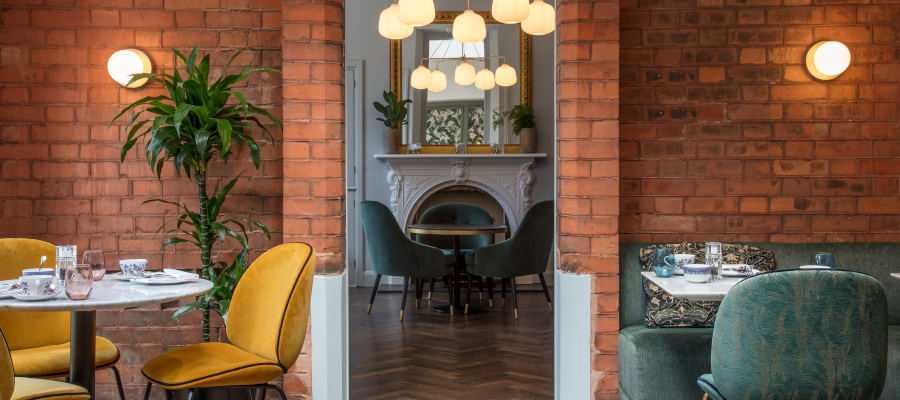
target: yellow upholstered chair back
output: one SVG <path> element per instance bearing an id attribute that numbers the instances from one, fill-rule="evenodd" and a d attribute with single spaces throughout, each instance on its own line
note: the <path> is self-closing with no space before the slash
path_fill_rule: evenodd
<path id="1" fill-rule="evenodd" d="M 242 349 L 278 363 L 286 370 L 291 367 L 299 355 L 305 338 L 310 310 L 310 298 L 315 266 L 315 253 L 309 245 L 302 243 L 287 243 L 275 247 L 265 252 L 255 260 L 243 275 L 236 288 L 229 308 L 226 329 L 229 342 Z"/>
<path id="2" fill-rule="evenodd" d="M 8 341 L 8 347 L 13 350 L 60 344 L 68 342 L 70 333 L 70 312 L 24 312 L 2 311 L 0 315 L 0 328 L 5 334 Z M 37 267 L 41 256 L 48 256 L 44 266 L 54 268 L 55 264 L 55 246 L 48 242 L 32 239 L 9 238 L 0 240 L 0 280 L 7 280 L 19 278 L 23 269 Z"/>
<path id="3" fill-rule="evenodd" d="M 14 371 L 10 351 L 2 331 L 0 329 L 0 339 L 2 339 L 2 343 L 0 343 L 0 400 L 9 400 L 13 393 L 15 384 Z"/>

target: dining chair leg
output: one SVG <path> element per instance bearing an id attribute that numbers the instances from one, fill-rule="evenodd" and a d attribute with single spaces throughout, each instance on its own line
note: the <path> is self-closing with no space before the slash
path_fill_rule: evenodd
<path id="1" fill-rule="evenodd" d="M 505 307 L 506 303 L 506 298 L 505 298 L 507 283 L 507 279 L 505 278 L 501 278 L 501 296 L 502 306 Z"/>
<path id="2" fill-rule="evenodd" d="M 165 396 L 167 400 L 174 400 L 175 398 L 174 392 L 171 390 L 166 389 L 164 392 L 165 392 Z"/>
<path id="3" fill-rule="evenodd" d="M 550 310 L 552 313 L 552 302 L 545 279 L 543 275 L 544 274 L 536 274 L 539 278 L 544 293 Z"/>
<path id="4" fill-rule="evenodd" d="M 489 304 L 490 308 L 493 308 L 493 278 L 488 277 L 487 279 L 486 277 L 486 283 L 488 291 L 488 296 Z"/>
<path id="5" fill-rule="evenodd" d="M 187 400 L 197 400 L 196 389 L 189 389 L 188 394 Z"/>
<path id="6" fill-rule="evenodd" d="M 408 277 L 404 277 L 404 283 L 401 303 L 400 314 L 400 321 L 403 321 L 404 313 L 408 291 L 408 287 L 410 283 L 410 278 Z"/>
<path id="7" fill-rule="evenodd" d="M 468 276 L 466 290 L 466 296 L 464 308 L 464 315 L 467 315 L 468 313 L 471 296 L 471 293 L 472 281 L 474 277 L 470 274 Z"/>
<path id="8" fill-rule="evenodd" d="M 146 387 L 145 390 L 144 400 L 149 400 L 151 391 L 152 383 L 153 382 L 148 382 Z"/>
<path id="9" fill-rule="evenodd" d="M 381 274 L 377 274 L 375 280 L 367 310 L 368 315 L 371 311 L 374 301 L 380 282 L 382 276 Z"/>
<path id="10" fill-rule="evenodd" d="M 455 311 L 455 308 L 454 303 L 455 305 L 454 289 L 453 284 L 454 280 L 452 278 L 446 280 L 447 284 L 449 301 L 449 307 L 450 315 L 453 316 Z"/>
<path id="11" fill-rule="evenodd" d="M 430 301 L 432 297 L 432 293 L 434 289 L 435 281 L 436 283 L 436 278 L 431 278 L 427 298 Z"/>
<path id="12" fill-rule="evenodd" d="M 254 399 L 257 400 L 265 400 L 267 389 L 266 387 L 260 387 L 255 389 L 255 395 Z"/>
<path id="13" fill-rule="evenodd" d="M 517 294 L 516 286 L 515 277 L 511 278 L 510 277 L 512 296 L 513 298 L 514 316 L 517 321 L 518 319 Z"/>
<path id="14" fill-rule="evenodd" d="M 416 290 L 416 309 L 420 308 L 421 296 L 422 298 L 423 281 L 422 279 L 417 279 L 415 280 Z"/>
<path id="15" fill-rule="evenodd" d="M 284 391 L 280 386 L 276 385 L 272 385 L 268 387 L 271 388 L 277 391 L 279 394 L 282 400 L 287 400 L 287 397 Z"/>
<path id="16" fill-rule="evenodd" d="M 478 278 L 479 299 L 480 300 L 484 299 L 483 298 L 484 287 L 483 282 L 484 278 L 480 276 Z"/>
<path id="17" fill-rule="evenodd" d="M 113 371 L 116 382 L 120 400 L 125 400 L 125 396 L 124 392 L 120 375 L 118 369 L 114 366 L 110 368 Z"/>

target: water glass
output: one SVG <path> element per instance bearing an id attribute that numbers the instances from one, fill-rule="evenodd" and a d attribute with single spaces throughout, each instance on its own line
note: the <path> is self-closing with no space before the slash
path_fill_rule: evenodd
<path id="1" fill-rule="evenodd" d="M 812 265 L 826 266 L 830 268 L 835 268 L 835 262 L 834 258 L 832 254 L 827 252 L 817 252 L 812 255 L 811 261 Z"/>
<path id="2" fill-rule="evenodd" d="M 88 250 L 83 253 L 82 260 L 83 264 L 89 264 L 92 270 L 93 280 L 97 281 L 102 280 L 106 272 L 105 267 L 105 263 L 104 259 L 103 252 L 99 250 Z"/>
<path id="3" fill-rule="evenodd" d="M 65 278 L 64 278 L 66 270 L 71 266 L 75 266 L 77 263 L 77 245 L 63 245 L 61 246 L 56 246 L 56 266 L 55 275 L 58 282 L 57 286 L 64 287 Z"/>
<path id="4" fill-rule="evenodd" d="M 722 279 L 720 274 L 722 263 L 722 247 L 720 242 L 706 242 L 706 265 L 710 265 L 710 272 L 711 280 Z"/>
<path id="5" fill-rule="evenodd" d="M 671 277 L 675 269 L 674 253 L 673 248 L 663 247 L 655 249 L 654 254 L 653 268 L 657 276 L 664 277 Z"/>
<path id="6" fill-rule="evenodd" d="M 92 289 L 93 281 L 93 275 L 91 265 L 87 264 L 78 264 L 68 267 L 65 271 L 65 291 L 68 297 L 73 300 L 84 300 L 88 298 Z"/>

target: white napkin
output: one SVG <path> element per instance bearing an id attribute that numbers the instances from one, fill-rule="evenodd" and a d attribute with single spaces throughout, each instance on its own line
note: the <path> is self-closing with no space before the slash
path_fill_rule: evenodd
<path id="1" fill-rule="evenodd" d="M 168 268 L 162 270 L 167 274 L 177 279 L 195 280 L 199 278 L 199 274 L 191 273 L 175 269 L 166 269 Z"/>

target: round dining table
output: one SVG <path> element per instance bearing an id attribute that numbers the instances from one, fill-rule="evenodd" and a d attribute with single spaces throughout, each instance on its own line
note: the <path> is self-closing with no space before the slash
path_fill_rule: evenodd
<path id="1" fill-rule="evenodd" d="M 407 225 L 407 232 L 414 234 L 421 234 L 451 236 L 453 237 L 455 262 L 453 266 L 454 296 L 454 307 L 459 310 L 461 306 L 460 285 L 459 277 L 464 261 L 462 257 L 460 246 L 460 236 L 503 233 L 507 232 L 508 229 L 506 225 L 498 224 L 438 224 L 419 223 Z M 448 306 L 441 306 L 433 307 L 434 311 L 445 312 L 449 311 L 449 303 Z M 469 313 L 478 312 L 477 306 L 469 309 Z"/>
<path id="2" fill-rule="evenodd" d="M 102 280 L 94 282 L 88 300 L 70 300 L 63 291 L 53 298 L 41 301 L 24 301 L 11 298 L 0 300 L 0 311 L 71 311 L 70 364 L 69 382 L 88 389 L 93 399 L 95 390 L 95 359 L 96 311 L 129 308 L 161 303 L 199 295 L 208 291 L 213 286 L 209 280 L 199 279 L 181 284 L 158 285 L 141 284 L 106 276 Z"/>

